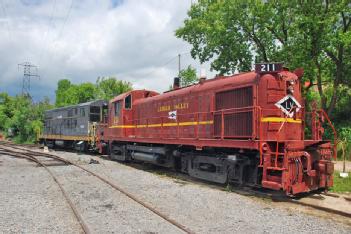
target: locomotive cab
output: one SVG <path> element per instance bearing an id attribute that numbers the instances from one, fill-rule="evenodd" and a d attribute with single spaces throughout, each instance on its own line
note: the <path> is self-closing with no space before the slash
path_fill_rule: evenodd
<path id="1" fill-rule="evenodd" d="M 134 90 L 120 95 L 111 100 L 109 104 L 109 118 L 108 127 L 110 130 L 108 134 L 115 137 L 121 137 L 132 136 L 134 131 L 133 129 L 135 124 L 132 119 L 135 118 L 134 113 L 133 107 L 135 103 L 139 100 L 158 95 L 158 93 L 152 91 L 144 90 Z"/>
<path id="2" fill-rule="evenodd" d="M 105 124 L 99 125 L 98 130 L 99 139 L 97 143 L 100 153 L 112 153 L 116 150 L 115 155 L 120 154 L 122 149 L 118 146 L 119 144 L 119 139 L 121 140 L 125 137 L 131 137 L 134 133 L 133 116 L 134 111 L 133 110 L 134 103 L 138 100 L 158 95 L 158 93 L 153 91 L 143 90 L 134 90 L 122 94 L 116 97 L 109 102 L 108 107 L 108 111 Z M 115 139 L 112 141 L 108 140 L 110 139 Z"/>

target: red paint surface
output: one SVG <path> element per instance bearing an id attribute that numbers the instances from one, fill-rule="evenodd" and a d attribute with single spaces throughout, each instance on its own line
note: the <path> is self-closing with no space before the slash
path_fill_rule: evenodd
<path id="1" fill-rule="evenodd" d="M 330 153 L 320 153 L 320 148 L 331 149 L 329 142 L 315 149 L 317 153 L 308 159 L 305 155 L 306 145 L 319 145 L 322 141 L 322 129 L 318 112 L 314 111 L 312 115 L 312 139 L 308 141 L 304 137 L 305 120 L 304 101 L 301 95 L 300 71 L 299 77 L 290 71 L 282 71 L 278 73 L 259 74 L 252 72 L 207 80 L 195 85 L 167 92 L 163 94 L 145 90 L 137 90 L 122 94 L 110 101 L 109 108 L 108 124 L 99 128 L 105 134 L 99 138 L 106 142 L 118 141 L 148 143 L 184 145 L 194 146 L 198 149 L 205 147 L 217 147 L 251 149 L 259 151 L 263 170 L 262 185 L 267 188 L 278 189 L 282 188 L 289 193 L 305 192 L 320 187 L 328 187 L 332 182 L 332 175 L 323 168 L 330 167 Z M 302 120 L 302 123 L 278 122 L 271 121 L 261 122 L 262 118 L 286 118 L 285 114 L 275 106 L 275 103 L 287 95 L 290 83 L 293 82 L 294 98 L 303 106 L 291 119 Z M 128 95 L 132 95 L 132 108 L 128 110 L 123 108 L 119 116 L 115 116 L 114 102 L 120 101 L 124 107 L 124 100 Z M 306 175 L 306 166 L 319 164 L 315 169 L 315 174 Z M 177 111 L 177 119 L 169 119 L 169 112 Z M 212 121 L 214 124 L 199 124 Z"/>

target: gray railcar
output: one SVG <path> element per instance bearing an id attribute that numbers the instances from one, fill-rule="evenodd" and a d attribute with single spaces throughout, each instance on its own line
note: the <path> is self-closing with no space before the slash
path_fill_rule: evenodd
<path id="1" fill-rule="evenodd" d="M 88 148 L 90 146 L 94 146 L 96 134 L 95 133 L 95 126 L 102 121 L 103 116 L 107 111 L 107 106 L 108 102 L 104 100 L 98 100 L 79 104 L 50 110 L 46 111 L 45 114 L 44 130 L 40 137 L 40 140 L 50 146 L 60 146 L 84 149 Z"/>

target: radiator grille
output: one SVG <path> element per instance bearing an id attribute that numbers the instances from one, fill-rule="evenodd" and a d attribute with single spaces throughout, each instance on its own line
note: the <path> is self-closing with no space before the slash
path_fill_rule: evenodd
<path id="1" fill-rule="evenodd" d="M 253 128 L 253 113 L 251 108 L 244 108 L 253 106 L 253 93 L 251 85 L 250 87 L 241 88 L 222 92 L 216 94 L 216 111 L 235 108 L 241 108 L 239 109 L 225 111 L 223 116 L 224 122 L 224 126 L 223 137 L 228 138 L 249 138 L 252 136 Z M 214 117 L 214 133 L 216 137 L 220 137 L 222 134 L 222 116 L 221 112 L 217 112 Z"/>
<path id="2" fill-rule="evenodd" d="M 245 88 L 241 88 L 222 92 L 216 94 L 216 110 L 228 109 L 233 108 L 237 108 L 251 106 L 253 105 L 253 98 L 252 87 L 243 87 Z"/>

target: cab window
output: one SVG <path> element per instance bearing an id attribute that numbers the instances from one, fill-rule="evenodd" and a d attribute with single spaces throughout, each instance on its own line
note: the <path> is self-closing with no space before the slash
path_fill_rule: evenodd
<path id="1" fill-rule="evenodd" d="M 100 120 L 100 107 L 98 106 L 91 106 L 90 109 L 90 121 L 95 122 L 101 121 Z"/>
<path id="2" fill-rule="evenodd" d="M 121 101 L 118 101 L 114 103 L 115 115 L 115 116 L 119 116 L 121 111 Z"/>
<path id="3" fill-rule="evenodd" d="M 125 99 L 125 109 L 131 109 L 132 102 L 131 97 L 131 95 L 128 95 Z"/>

